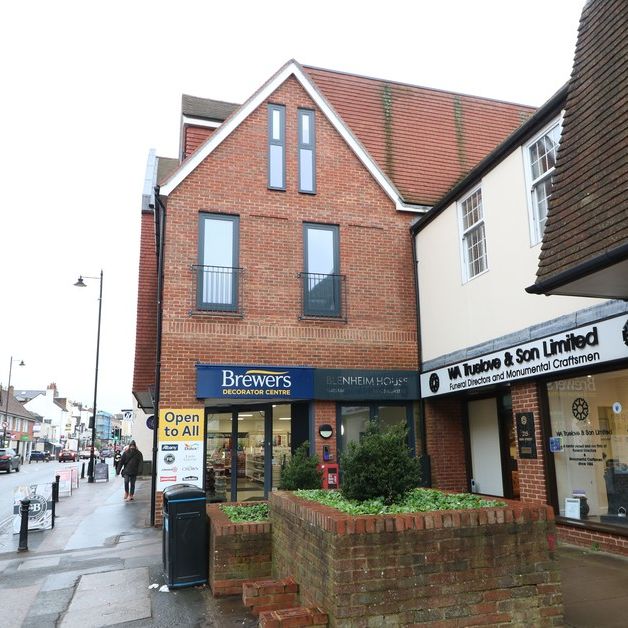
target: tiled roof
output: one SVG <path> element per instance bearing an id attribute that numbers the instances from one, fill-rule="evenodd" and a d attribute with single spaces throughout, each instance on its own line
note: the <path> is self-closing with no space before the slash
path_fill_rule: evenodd
<path id="1" fill-rule="evenodd" d="M 13 387 L 11 387 L 12 394 L 9 394 L 8 399 L 8 416 L 15 416 L 31 420 L 35 420 L 39 416 L 26 409 L 22 404 L 17 401 L 13 393 Z M 4 420 L 7 401 L 7 393 L 6 389 L 0 387 L 0 413 Z"/>
<path id="2" fill-rule="evenodd" d="M 157 157 L 157 176 L 156 180 L 158 183 L 166 179 L 175 171 L 179 164 L 179 160 L 175 158 Z"/>
<path id="3" fill-rule="evenodd" d="M 544 282 L 556 282 L 557 275 L 566 276 L 577 267 L 595 266 L 599 262 L 600 268 L 628 243 L 628 206 L 626 192 L 628 177 L 628 16 L 627 0 L 590 0 L 583 9 L 566 107 L 566 111 L 537 275 L 537 287 Z"/>
<path id="4" fill-rule="evenodd" d="M 31 390 L 16 389 L 14 392 L 15 396 L 21 403 L 29 401 L 36 397 L 40 395 L 45 395 L 47 391 L 43 390 Z"/>
<path id="5" fill-rule="evenodd" d="M 182 114 L 188 116 L 195 117 L 222 122 L 235 110 L 241 105 L 237 104 L 197 97 L 184 94 L 182 96 Z"/>
<path id="6" fill-rule="evenodd" d="M 536 110 L 532 107 L 477 97 L 304 66 L 304 70 L 346 124 L 399 190 L 406 202 L 424 205 L 432 205 Z"/>
<path id="7" fill-rule="evenodd" d="M 53 403 L 63 410 L 68 410 L 67 398 L 54 398 Z"/>
<path id="8" fill-rule="evenodd" d="M 421 215 L 412 223 L 411 230 L 413 234 L 420 232 L 435 218 L 448 208 L 455 201 L 466 194 L 471 188 L 476 186 L 486 174 L 494 169 L 497 165 L 514 151 L 519 150 L 521 145 L 526 142 L 560 114 L 564 108 L 567 92 L 567 84 L 565 84 L 524 123 L 481 161 L 463 178 L 452 187 L 428 212 Z"/>

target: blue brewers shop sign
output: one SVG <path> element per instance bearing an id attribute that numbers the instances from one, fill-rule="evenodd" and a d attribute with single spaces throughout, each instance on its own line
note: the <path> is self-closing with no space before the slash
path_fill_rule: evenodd
<path id="1" fill-rule="evenodd" d="M 221 366 L 198 364 L 197 369 L 197 387 L 196 394 L 197 398 L 244 400 L 276 400 L 286 401 L 304 399 L 311 399 L 313 395 L 313 368 L 246 366 Z"/>
<path id="2" fill-rule="evenodd" d="M 418 373 L 414 371 L 348 369 L 318 369 L 307 367 L 258 366 L 213 365 L 197 364 L 197 380 L 196 395 L 198 399 L 231 400 L 262 400 L 283 401 L 320 399 L 333 400 L 412 400 L 418 398 Z"/>

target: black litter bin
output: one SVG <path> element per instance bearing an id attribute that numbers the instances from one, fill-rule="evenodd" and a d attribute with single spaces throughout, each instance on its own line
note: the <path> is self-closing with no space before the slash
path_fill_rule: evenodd
<path id="1" fill-rule="evenodd" d="M 166 488 L 163 493 L 163 545 L 162 550 L 164 570 L 168 587 L 182 587 L 208 583 L 208 536 L 205 493 L 201 488 L 187 484 L 176 484 Z"/>

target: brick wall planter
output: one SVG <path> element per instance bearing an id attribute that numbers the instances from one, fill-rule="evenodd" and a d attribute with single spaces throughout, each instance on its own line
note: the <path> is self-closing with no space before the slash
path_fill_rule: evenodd
<path id="1" fill-rule="evenodd" d="M 208 504 L 207 509 L 209 520 L 209 584 L 214 596 L 241 595 L 243 583 L 255 579 L 271 577 L 271 523 L 232 523 L 220 507 L 222 504 Z M 226 505 L 243 505 L 243 504 L 230 503 Z M 249 501 L 245 505 L 250 505 Z"/>
<path id="2" fill-rule="evenodd" d="M 464 626 L 508 623 L 539 626 L 562 625 L 563 612 L 558 563 L 552 559 L 556 531 L 551 508 L 543 504 L 507 501 L 507 507 L 397 515 L 352 517 L 325 506 L 299 499 L 289 492 L 273 492 L 270 499 L 272 527 L 273 577 L 293 576 L 300 586 L 301 603 L 320 605 L 329 615 L 329 625 L 350 628 L 359 626 L 433 624 L 444 626 Z"/>

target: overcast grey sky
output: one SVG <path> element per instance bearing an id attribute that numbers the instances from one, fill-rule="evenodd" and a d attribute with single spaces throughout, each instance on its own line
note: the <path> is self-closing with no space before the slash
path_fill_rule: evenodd
<path id="1" fill-rule="evenodd" d="M 177 156 L 181 93 L 241 103 L 287 60 L 414 84 L 535 105 L 543 104 L 570 76 L 582 0 L 388 0 L 382 3 L 365 0 L 247 2 L 111 0 L 105 2 L 32 0 L 28 2 L 3 2 L 0 8 L 0 56 L 2 60 L 0 110 L 0 180 L 3 186 L 0 231 L 0 383 L 7 384 L 10 356 L 25 360 L 26 367 L 13 367 L 12 383 L 18 388 L 43 388 L 54 380 L 62 396 L 91 405 L 93 394 L 99 280 L 90 280 L 85 290 L 72 287 L 79 274 L 96 276 L 104 268 L 104 287 L 98 407 L 113 413 L 130 406 L 134 351 L 140 203 L 147 153 L 151 147 L 164 156 Z"/>

